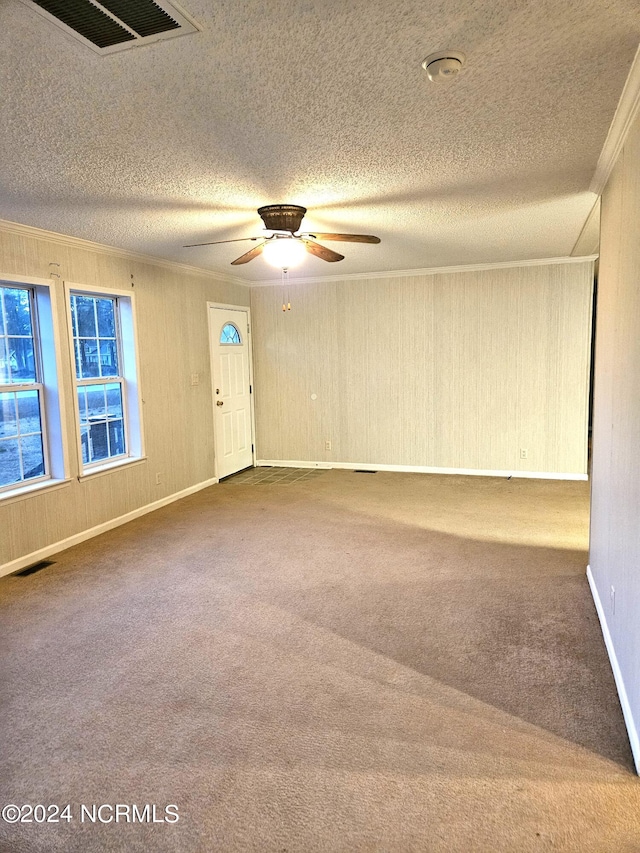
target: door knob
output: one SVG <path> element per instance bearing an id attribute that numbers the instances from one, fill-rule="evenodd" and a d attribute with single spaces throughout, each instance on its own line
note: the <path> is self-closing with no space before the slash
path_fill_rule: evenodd
<path id="1" fill-rule="evenodd" d="M 223 401 L 218 400 L 217 402 L 216 400 L 216 405 L 218 406 L 222 406 L 224 405 Z"/>

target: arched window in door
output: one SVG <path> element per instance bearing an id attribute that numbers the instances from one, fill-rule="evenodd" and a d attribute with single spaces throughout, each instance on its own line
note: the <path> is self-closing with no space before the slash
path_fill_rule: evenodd
<path id="1" fill-rule="evenodd" d="M 239 331 L 235 325 L 231 323 L 226 323 L 222 329 L 220 337 L 220 344 L 231 345 L 243 345 Z"/>

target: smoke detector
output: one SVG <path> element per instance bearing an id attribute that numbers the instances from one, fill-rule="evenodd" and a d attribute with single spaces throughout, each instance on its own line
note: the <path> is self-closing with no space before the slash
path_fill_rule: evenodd
<path id="1" fill-rule="evenodd" d="M 422 63 L 423 68 L 432 82 L 445 82 L 450 80 L 457 76 L 464 64 L 465 60 L 464 54 L 458 51 L 445 50 L 429 55 Z"/>

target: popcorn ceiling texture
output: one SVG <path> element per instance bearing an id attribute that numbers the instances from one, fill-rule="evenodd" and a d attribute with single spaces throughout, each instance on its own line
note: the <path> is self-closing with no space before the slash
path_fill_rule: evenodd
<path id="1" fill-rule="evenodd" d="M 186 250 L 181 244 L 260 234 L 259 205 L 282 202 L 301 203 L 310 209 L 305 228 L 374 233 L 383 238 L 381 246 L 344 245 L 343 274 L 570 255 L 595 198 L 588 186 L 640 38 L 640 7 L 636 0 L 574 0 L 525 3 L 520 0 L 350 0 L 284 0 L 280 3 L 185 0 L 185 7 L 204 30 L 200 33 L 107 56 L 97 55 L 17 0 L 6 0 L 0 7 L 0 72 L 3 81 L 0 132 L 0 217 L 255 280 L 275 275 L 261 258 L 237 269 L 228 266 L 243 244 Z M 419 64 L 428 53 L 447 47 L 466 52 L 465 72 L 448 85 L 431 85 Z M 300 275 L 335 274 L 336 268 L 309 256 Z"/>

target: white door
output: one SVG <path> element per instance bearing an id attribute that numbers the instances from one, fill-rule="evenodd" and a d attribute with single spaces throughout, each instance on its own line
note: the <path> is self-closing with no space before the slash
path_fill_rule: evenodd
<path id="1" fill-rule="evenodd" d="M 216 474 L 219 479 L 253 465 L 253 457 L 250 374 L 248 328 L 248 314 L 246 310 L 209 307 L 210 344 L 212 361 Z"/>

